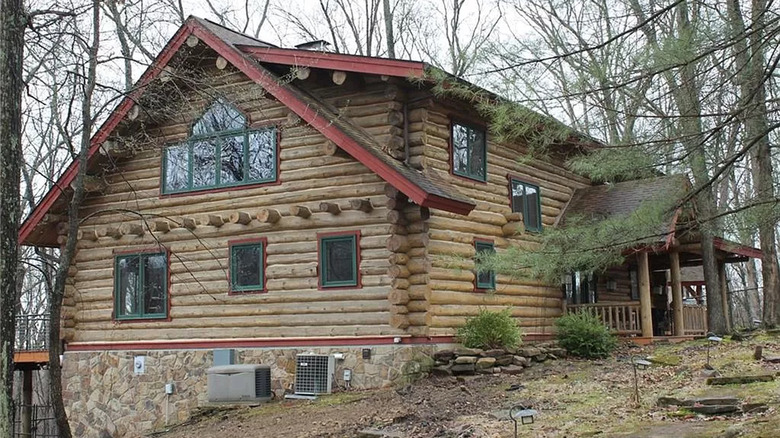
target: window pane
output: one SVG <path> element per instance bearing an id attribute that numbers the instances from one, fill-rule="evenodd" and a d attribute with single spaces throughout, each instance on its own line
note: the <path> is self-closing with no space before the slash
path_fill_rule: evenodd
<path id="1" fill-rule="evenodd" d="M 145 315 L 162 314 L 166 314 L 167 278 L 167 258 L 165 254 L 155 254 L 143 257 L 144 266 L 144 291 L 144 307 L 143 312 Z"/>
<path id="2" fill-rule="evenodd" d="M 457 124 L 453 124 L 452 131 L 453 139 L 452 143 L 453 151 L 452 163 L 454 173 L 463 174 L 469 174 L 469 169 L 468 161 L 469 155 L 468 147 L 469 145 L 468 136 L 469 132 L 469 128 Z"/>
<path id="3" fill-rule="evenodd" d="M 193 188 L 213 186 L 216 185 L 216 139 L 207 140 L 194 142 L 192 156 L 193 162 L 192 166 L 193 178 Z"/>
<path id="4" fill-rule="evenodd" d="M 275 153 L 276 133 L 275 129 L 262 130 L 264 131 L 253 132 L 249 134 L 248 160 L 249 164 L 249 180 L 256 181 L 274 180 L 276 175 L 276 157 Z"/>
<path id="5" fill-rule="evenodd" d="M 469 149 L 469 175 L 485 181 L 485 138 L 483 130 L 469 129 L 468 135 Z"/>
<path id="6" fill-rule="evenodd" d="M 163 189 L 164 192 L 170 192 L 187 189 L 189 183 L 188 179 L 189 167 L 189 149 L 187 143 L 179 145 L 172 146 L 165 149 L 165 179 Z"/>
<path id="7" fill-rule="evenodd" d="M 324 248 L 326 265 L 325 270 L 325 283 L 341 283 L 356 284 L 355 247 L 355 240 L 353 236 L 348 238 L 329 240 L 324 243 Z"/>
<path id="8" fill-rule="evenodd" d="M 518 212 L 523 213 L 524 199 L 524 190 L 525 188 L 524 184 L 516 180 L 512 179 L 511 181 L 512 195 L 512 203 L 511 207 L 513 212 Z"/>
<path id="9" fill-rule="evenodd" d="M 200 135 L 209 134 L 232 130 L 239 130 L 244 128 L 246 124 L 245 117 L 235 108 L 222 99 L 219 99 L 206 110 L 201 118 L 194 125 L 192 131 L 192 135 Z"/>
<path id="10" fill-rule="evenodd" d="M 232 273 L 233 289 L 240 290 L 253 287 L 256 288 L 262 288 L 262 244 L 238 246 L 232 247 Z"/>
<path id="11" fill-rule="evenodd" d="M 117 292 L 118 296 L 117 303 L 117 316 L 135 315 L 139 313 L 138 307 L 139 263 L 139 258 L 135 256 L 131 257 L 123 257 L 118 259 L 117 264 Z"/>
<path id="12" fill-rule="evenodd" d="M 525 188 L 525 200 L 527 208 L 527 213 L 523 218 L 526 229 L 539 230 L 541 227 L 539 206 L 538 189 L 533 186 L 527 185 Z"/>
<path id="13" fill-rule="evenodd" d="M 491 289 L 495 287 L 495 273 L 491 270 L 481 270 L 477 269 L 477 288 L 482 289 Z M 481 242 L 476 242 L 475 247 L 477 255 L 476 259 L 477 263 L 482 262 L 486 256 L 495 253 L 495 250 L 493 244 Z"/>
<path id="14" fill-rule="evenodd" d="M 244 135 L 227 137 L 222 139 L 221 154 L 221 173 L 220 184 L 230 184 L 243 181 L 244 177 L 243 152 L 243 141 Z"/>

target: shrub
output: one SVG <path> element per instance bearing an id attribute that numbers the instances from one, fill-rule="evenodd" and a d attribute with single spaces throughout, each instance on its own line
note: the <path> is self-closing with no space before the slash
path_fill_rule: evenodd
<path id="1" fill-rule="evenodd" d="M 560 345 L 573 355 L 586 358 L 606 358 L 617 346 L 617 341 L 615 337 L 603 323 L 596 317 L 588 313 L 580 312 L 565 315 L 556 321 L 557 331 L 557 338 Z"/>
<path id="2" fill-rule="evenodd" d="M 514 347 L 521 343 L 521 331 L 516 321 L 511 315 L 511 308 L 507 308 L 499 312 L 494 312 L 484 309 L 480 309 L 478 316 L 468 318 L 466 324 L 462 327 L 458 329 L 457 338 L 465 347 L 489 349 L 497 348 Z"/>

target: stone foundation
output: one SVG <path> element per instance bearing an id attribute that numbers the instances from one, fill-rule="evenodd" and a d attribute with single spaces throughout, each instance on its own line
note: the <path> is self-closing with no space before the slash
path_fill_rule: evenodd
<path id="1" fill-rule="evenodd" d="M 167 403 L 168 423 L 173 424 L 186 420 L 194 409 L 207 403 L 207 369 L 213 366 L 213 350 L 170 350 L 66 352 L 63 363 L 63 382 L 65 403 L 74 436 L 99 438 L 140 436 L 147 432 L 165 427 Z M 272 389 L 279 398 L 292 389 L 295 377 L 295 358 L 298 353 L 328 354 L 342 353 L 345 359 L 336 361 L 334 388 L 344 386 L 343 369 L 352 369 L 351 389 L 379 388 L 412 379 L 429 365 L 434 351 L 447 346 L 418 345 L 381 345 L 375 346 L 276 348 L 256 348 L 236 349 L 236 364 L 265 364 L 271 366 Z M 133 365 L 136 356 L 145 356 L 145 369 L 143 374 L 136 374 Z M 165 393 L 165 383 L 174 383 L 174 393 L 168 397 Z M 370 359 L 363 359 L 363 348 L 370 349 Z"/>

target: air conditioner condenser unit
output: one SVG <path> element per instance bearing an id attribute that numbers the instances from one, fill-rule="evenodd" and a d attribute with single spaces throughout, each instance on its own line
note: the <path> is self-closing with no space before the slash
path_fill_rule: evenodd
<path id="1" fill-rule="evenodd" d="M 295 394 L 308 395 L 326 394 L 332 392 L 333 377 L 335 370 L 335 360 L 333 356 L 327 355 L 305 354 L 298 354 L 296 360 Z"/>

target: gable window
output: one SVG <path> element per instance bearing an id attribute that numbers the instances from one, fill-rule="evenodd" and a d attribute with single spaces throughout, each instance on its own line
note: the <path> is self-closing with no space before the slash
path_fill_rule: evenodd
<path id="1" fill-rule="evenodd" d="M 456 175 L 480 181 L 486 181 L 486 140 L 485 131 L 476 127 L 457 123 L 452 123 L 452 171 Z"/>
<path id="2" fill-rule="evenodd" d="M 168 275 L 168 256 L 167 252 L 155 253 L 126 254 L 115 256 L 114 279 L 115 319 L 150 319 L 167 317 Z"/>
<path id="3" fill-rule="evenodd" d="M 347 287 L 359 287 L 359 232 L 347 233 L 319 235 L 319 276 L 320 286 L 324 288 Z"/>
<path id="4" fill-rule="evenodd" d="M 511 205 L 512 211 L 522 213 L 524 226 L 526 231 L 542 231 L 540 191 L 538 186 L 510 177 L 510 185 Z"/>
<path id="5" fill-rule="evenodd" d="M 277 181 L 277 136 L 275 127 L 251 130 L 247 129 L 247 119 L 243 114 L 223 99 L 217 99 L 192 126 L 191 136 L 187 141 L 167 146 L 163 155 L 163 174 L 162 191 L 166 194 Z"/>
<path id="6" fill-rule="evenodd" d="M 259 240 L 230 242 L 230 293 L 238 293 L 261 292 L 265 291 L 265 253 L 266 239 L 257 239 Z"/>
<path id="7" fill-rule="evenodd" d="M 495 272 L 492 270 L 486 270 L 478 269 L 476 273 L 476 289 L 485 290 L 490 290 L 495 289 L 496 282 L 495 279 Z M 476 261 L 479 262 L 485 257 L 495 254 L 494 243 L 487 241 L 475 240 L 474 244 L 476 252 Z"/>

